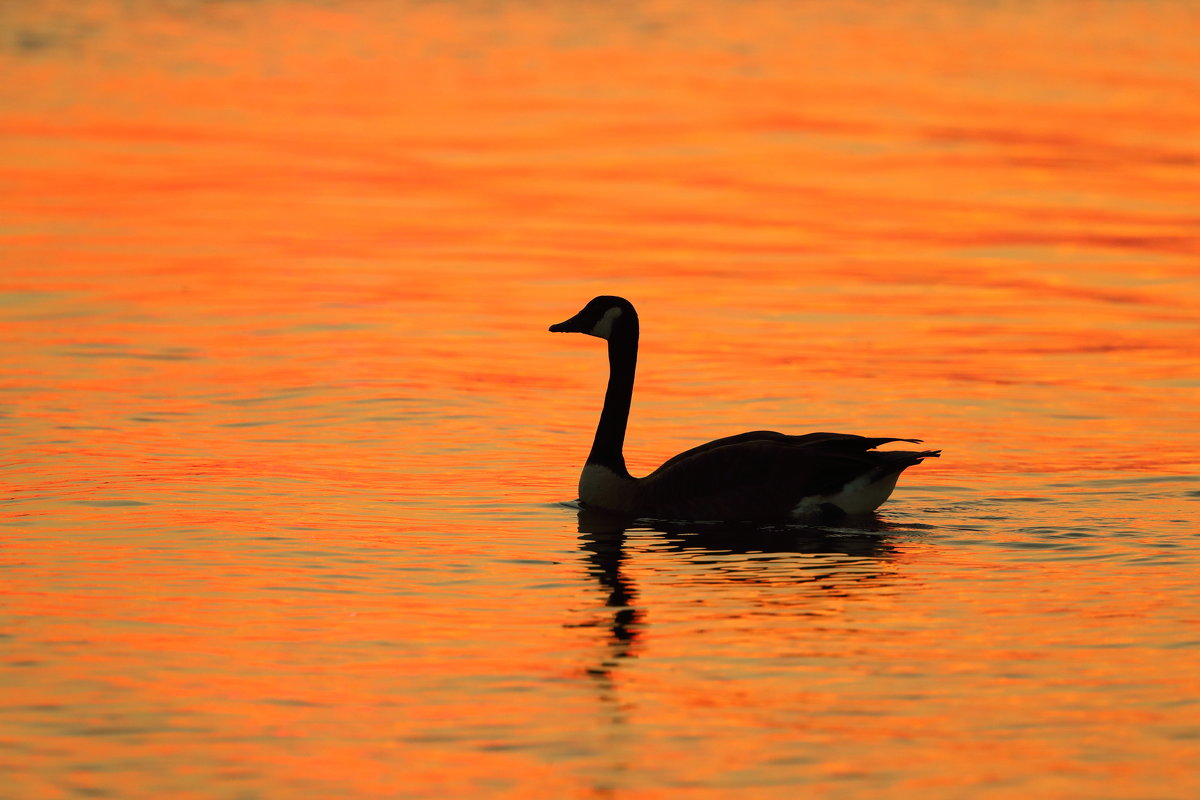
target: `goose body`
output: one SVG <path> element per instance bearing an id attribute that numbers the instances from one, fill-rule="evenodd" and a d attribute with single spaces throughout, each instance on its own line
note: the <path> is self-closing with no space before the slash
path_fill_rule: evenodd
<path id="1" fill-rule="evenodd" d="M 595 297 L 575 317 L 550 327 L 551 332 L 580 332 L 607 340 L 610 372 L 603 408 L 592 446 L 579 481 L 579 500 L 585 507 L 646 518 L 691 520 L 768 521 L 804 519 L 831 514 L 857 515 L 870 514 L 889 497 L 902 470 L 927 458 L 940 456 L 940 451 L 880 451 L 873 448 L 892 442 L 920 443 L 920 440 L 832 433 L 788 435 L 772 431 L 753 431 L 717 439 L 675 455 L 646 477 L 633 478 L 625 467 L 623 451 L 637 360 L 639 321 L 631 302 L 616 296 Z"/>

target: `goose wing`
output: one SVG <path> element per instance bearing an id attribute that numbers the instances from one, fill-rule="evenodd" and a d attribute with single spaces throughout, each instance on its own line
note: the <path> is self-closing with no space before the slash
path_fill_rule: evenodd
<path id="1" fill-rule="evenodd" d="M 758 442 L 772 442 L 798 448 L 810 447 L 821 445 L 839 452 L 862 452 L 886 443 L 897 442 L 921 443 L 921 439 L 912 439 L 885 437 L 872 438 L 849 434 L 818 432 L 799 435 L 788 435 L 773 431 L 760 430 L 747 432 L 713 440 L 677 454 L 662 464 L 655 472 L 659 472 L 678 462 L 685 461 L 713 449 L 734 445 Z"/>
<path id="2" fill-rule="evenodd" d="M 926 457 L 936 456 L 939 451 L 873 451 L 880 444 L 899 441 L 916 442 L 920 440 L 889 437 L 871 437 L 823 432 L 794 436 L 769 431 L 755 431 L 714 440 L 673 457 L 639 482 L 635 504 L 639 514 L 669 518 L 747 520 L 784 518 L 804 498 L 830 496 L 855 479 L 873 480 L 896 474 Z"/>

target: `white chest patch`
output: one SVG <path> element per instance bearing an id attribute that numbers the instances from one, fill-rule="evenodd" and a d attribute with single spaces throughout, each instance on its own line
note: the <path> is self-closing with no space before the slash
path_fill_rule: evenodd
<path id="1" fill-rule="evenodd" d="M 595 464 L 586 464 L 581 474 L 579 484 L 579 498 L 584 505 L 612 511 L 627 512 L 631 510 L 634 484 L 633 479 L 619 476 L 609 468 Z"/>

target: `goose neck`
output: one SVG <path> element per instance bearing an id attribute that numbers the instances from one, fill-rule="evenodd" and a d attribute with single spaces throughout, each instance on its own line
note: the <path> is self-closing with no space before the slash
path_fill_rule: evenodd
<path id="1" fill-rule="evenodd" d="M 629 417 L 636 368 L 638 337 L 636 329 L 613 337 L 608 341 L 609 377 L 603 408 L 587 463 L 607 467 L 619 476 L 628 477 L 623 454 L 623 445 Z"/>

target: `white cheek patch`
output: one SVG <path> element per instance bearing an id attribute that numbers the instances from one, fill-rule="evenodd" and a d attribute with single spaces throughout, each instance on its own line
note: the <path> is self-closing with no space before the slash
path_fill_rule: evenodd
<path id="1" fill-rule="evenodd" d="M 595 336 L 606 340 L 610 338 L 614 321 L 621 316 L 622 312 L 621 308 L 613 306 L 606 311 L 602 317 L 589 332 L 589 335 Z"/>

